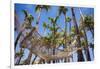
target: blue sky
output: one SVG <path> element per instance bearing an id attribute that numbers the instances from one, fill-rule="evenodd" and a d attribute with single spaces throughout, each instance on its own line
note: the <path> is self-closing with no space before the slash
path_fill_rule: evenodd
<path id="1" fill-rule="evenodd" d="M 15 4 L 15 7 L 16 13 L 18 16 L 19 22 L 22 23 L 24 22 L 24 12 L 23 14 L 22 10 L 27 10 L 28 12 L 29 13 L 33 15 L 34 17 L 34 21 L 32 23 L 33 26 L 35 26 L 36 20 L 38 15 L 39 14 L 34 11 L 36 10 L 34 10 L 36 5 L 30 4 Z M 59 6 L 51 6 L 50 10 L 47 12 L 43 10 L 42 10 L 39 24 L 39 30 L 38 30 L 41 35 L 43 35 L 43 30 L 42 23 L 45 22 L 50 23 L 50 21 L 48 21 L 48 17 L 53 17 L 54 19 L 57 15 Z M 88 8 L 80 7 L 80 9 L 81 9 L 83 14 L 89 15 L 93 15 L 94 13 L 94 9 L 92 8 Z M 64 28 L 64 17 L 65 16 L 61 15 L 58 21 L 57 22 L 57 23 L 60 27 Z M 79 25 L 80 15 L 78 8 L 76 8 L 78 7 L 74 8 L 75 12 L 78 25 Z M 72 17 L 70 7 L 66 7 L 68 8 L 68 12 L 67 12 L 66 16 Z M 92 37 L 90 32 L 87 32 L 87 34 L 89 42 L 91 42 L 91 39 Z M 17 34 L 18 33 L 15 33 L 15 37 Z M 47 32 L 49 32 L 48 29 Z M 72 21 L 71 22 L 72 24 Z"/>

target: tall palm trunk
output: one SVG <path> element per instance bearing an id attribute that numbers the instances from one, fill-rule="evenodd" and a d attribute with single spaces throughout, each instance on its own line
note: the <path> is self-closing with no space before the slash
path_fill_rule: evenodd
<path id="1" fill-rule="evenodd" d="M 65 47 L 67 47 L 67 42 L 66 44 L 67 40 L 67 25 L 66 21 L 64 21 L 65 23 L 65 37 L 64 35 L 65 39 Z M 65 18 L 66 20 L 66 15 Z"/>
<path id="2" fill-rule="evenodd" d="M 88 46 L 88 43 L 86 33 L 84 29 L 84 36 L 86 45 L 85 52 L 86 50 L 86 55 L 87 61 L 91 61 L 90 54 Z"/>
<path id="3" fill-rule="evenodd" d="M 79 7 L 79 11 L 82 18 L 82 26 L 84 34 L 85 43 L 87 43 L 85 45 L 86 49 L 85 47 L 86 57 L 87 61 L 91 61 L 90 54 L 88 46 L 88 42 L 86 33 L 85 28 L 83 23 L 84 19 L 84 15 L 82 13 L 81 9 Z"/>
<path id="4" fill-rule="evenodd" d="M 37 55 L 36 55 L 33 60 L 32 63 L 33 65 L 37 57 Z"/>
<path id="5" fill-rule="evenodd" d="M 71 22 L 69 22 L 69 38 L 70 36 L 69 47 L 71 44 Z M 71 56 L 72 62 L 73 60 L 73 53 Z"/>
<path id="6" fill-rule="evenodd" d="M 34 28 L 31 28 L 31 30 L 27 36 L 25 37 L 24 38 L 21 42 L 22 45 L 25 41 L 25 39 L 26 41 L 28 37 L 29 38 L 32 34 L 32 33 L 36 31 L 36 28 L 32 27 Z M 33 49 L 31 45 L 30 52 L 26 61 L 25 60 L 25 64 L 30 64 L 32 55 L 32 49 Z"/>
<path id="7" fill-rule="evenodd" d="M 16 52 L 16 46 L 17 48 L 18 41 L 20 38 L 22 34 L 22 32 L 26 29 L 22 29 L 19 33 L 15 41 L 15 47 L 14 48 Z"/>
<path id="8" fill-rule="evenodd" d="M 19 58 L 15 65 L 19 65 L 21 60 L 23 56 L 22 54 L 19 56 Z M 22 53 L 24 51 L 21 47 L 20 53 L 21 52 Z"/>
<path id="9" fill-rule="evenodd" d="M 54 44 L 53 51 L 53 55 L 55 55 L 55 44 L 56 46 L 55 41 L 55 33 L 56 35 L 55 25 L 57 24 L 53 23 L 53 29 L 54 27 L 53 34 L 53 46 Z M 53 63 L 55 63 L 55 60 L 53 60 Z"/>
<path id="10" fill-rule="evenodd" d="M 22 36 L 22 32 L 19 32 L 19 33 L 15 41 L 15 48 L 14 48 L 16 52 L 16 49 L 18 43 L 18 39 L 19 41 L 21 34 Z"/>
<path id="11" fill-rule="evenodd" d="M 67 40 L 67 26 L 66 19 L 66 15 L 63 16 L 65 16 L 64 20 L 65 26 L 65 33 L 64 37 L 65 41 L 64 48 L 68 47 L 67 46 L 67 42 L 66 44 Z M 67 62 L 67 58 L 64 58 L 64 62 Z"/>
<path id="12" fill-rule="evenodd" d="M 38 32 L 38 27 L 40 19 L 42 8 L 40 8 L 40 9 L 37 20 L 36 24 L 36 28 Z"/>
<path id="13" fill-rule="evenodd" d="M 55 46 L 53 49 L 53 55 L 55 55 Z M 53 63 L 55 63 L 55 60 L 53 60 Z"/>
<path id="14" fill-rule="evenodd" d="M 76 19 L 75 17 L 74 8 L 72 7 L 71 9 L 73 22 L 74 23 L 75 31 L 75 32 L 77 36 L 77 44 L 78 42 L 77 47 L 80 48 L 81 47 L 81 43 L 79 33 L 79 31 Z M 81 62 L 79 61 L 84 61 L 84 59 L 83 55 L 82 50 L 78 50 L 77 53 L 78 61 Z"/>

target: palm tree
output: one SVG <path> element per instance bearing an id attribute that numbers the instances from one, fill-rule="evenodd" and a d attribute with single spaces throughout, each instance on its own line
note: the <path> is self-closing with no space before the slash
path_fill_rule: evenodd
<path id="1" fill-rule="evenodd" d="M 68 10 L 66 7 L 62 6 L 60 6 L 58 10 L 59 10 L 58 15 L 58 16 L 62 14 L 65 16 L 66 19 L 66 13 Z"/>
<path id="2" fill-rule="evenodd" d="M 66 17 L 66 22 L 69 23 L 69 32 L 68 30 L 69 34 L 69 38 L 70 38 L 68 42 L 69 46 L 71 43 L 71 35 L 70 37 L 71 33 L 71 18 L 70 17 Z M 69 59 L 68 58 L 68 60 L 69 60 Z"/>
<path id="3" fill-rule="evenodd" d="M 62 6 L 60 6 L 59 9 L 58 15 L 60 16 L 62 13 L 64 15 L 64 19 L 65 27 L 65 48 L 67 46 L 66 43 L 67 31 L 67 22 L 66 24 L 67 20 L 66 17 L 66 13 L 68 10 L 66 7 Z"/>
<path id="4" fill-rule="evenodd" d="M 81 43 L 79 33 L 79 31 L 76 19 L 74 11 L 74 9 L 75 8 L 71 7 L 72 18 L 75 29 L 75 32 L 77 36 L 77 44 L 78 42 L 77 47 L 80 48 L 81 47 Z M 81 62 L 79 61 L 84 61 L 84 59 L 83 55 L 82 50 L 78 50 L 77 53 L 78 53 L 77 57 L 78 55 L 78 61 Z"/>
<path id="5" fill-rule="evenodd" d="M 51 21 L 52 26 L 48 28 L 52 31 L 52 37 L 53 49 L 53 55 L 55 55 L 55 51 L 56 43 L 56 33 L 58 29 L 56 25 L 57 19 L 58 21 L 58 16 L 55 18 L 50 18 L 52 17 L 47 18 Z M 55 63 L 55 60 L 53 60 L 53 63 Z"/>
<path id="6" fill-rule="evenodd" d="M 22 28 L 17 37 L 15 41 L 15 51 L 16 49 L 16 48 L 18 41 L 20 38 L 22 34 L 25 29 L 32 29 L 32 25 L 31 24 L 34 19 L 32 15 L 31 14 L 27 14 L 29 13 L 25 10 L 23 10 L 24 15 L 25 13 L 24 23 L 23 23 L 21 28 Z M 21 55 L 19 61 L 18 59 L 18 64 L 19 64 L 22 57 Z M 20 51 L 22 51 L 22 46 L 19 47 L 21 47 Z M 23 49 L 23 51 L 24 51 L 24 50 Z"/>
<path id="7" fill-rule="evenodd" d="M 85 24 L 84 21 L 84 16 L 80 8 L 79 8 L 81 19 L 80 21 L 81 27 L 83 31 L 85 42 L 85 50 L 87 61 L 91 61 L 90 54 L 88 46 L 89 46 L 88 43 L 87 37 L 84 24 Z"/>
<path id="8" fill-rule="evenodd" d="M 91 16 L 84 16 L 84 23 L 86 30 L 88 30 L 92 33 L 93 39 L 94 37 L 94 18 L 91 14 Z"/>
<path id="9" fill-rule="evenodd" d="M 42 5 L 37 5 L 35 8 L 35 12 L 38 12 L 39 13 L 38 16 L 36 23 L 36 31 L 38 31 L 38 27 L 41 15 L 41 13 L 43 9 L 47 11 L 49 10 L 50 6 Z M 36 54 L 32 62 L 32 64 L 33 64 L 35 60 L 37 57 L 37 56 Z M 32 55 L 31 53 L 29 56 Z"/>
<path id="10" fill-rule="evenodd" d="M 75 36 L 76 36 L 75 30 L 76 30 L 74 26 L 71 27 L 71 32 L 70 32 L 70 40 L 71 41 L 70 44 L 72 44 L 72 41 L 75 41 L 76 40 Z M 73 59 L 73 55 L 71 57 L 73 62 L 75 60 Z M 76 45 L 76 43 L 74 42 L 74 44 L 73 45 Z M 71 45 L 70 45 L 71 46 Z M 73 49 L 73 48 L 72 49 Z"/>
<path id="11" fill-rule="evenodd" d="M 22 57 L 23 57 L 24 49 L 22 48 L 19 50 L 21 51 L 15 54 L 15 58 L 20 58 L 18 60 L 15 64 L 15 65 L 19 65 Z"/>
<path id="12" fill-rule="evenodd" d="M 65 36 L 64 34 L 65 42 L 64 40 L 65 44 L 63 47 L 65 47 L 63 48 L 67 47 L 67 43 L 66 45 L 67 39 L 67 28 L 66 17 L 66 13 L 68 10 L 66 7 L 62 6 L 60 6 L 59 9 L 58 15 L 59 17 L 62 13 L 64 15 L 64 19 L 65 27 Z M 65 61 L 66 63 L 66 59 L 65 57 Z"/>
<path id="13" fill-rule="evenodd" d="M 24 23 L 22 25 L 21 30 L 18 35 L 15 41 L 15 51 L 16 49 L 16 48 L 18 41 L 19 40 L 21 35 L 22 35 L 22 32 L 26 29 L 31 29 L 32 27 L 32 25 L 31 24 L 34 19 L 34 18 L 31 14 L 27 14 L 29 13 L 25 10 L 23 10 L 24 15 L 25 13 Z"/>
<path id="14" fill-rule="evenodd" d="M 38 28 L 38 26 L 41 15 L 42 10 L 44 10 L 48 11 L 50 7 L 51 6 L 45 5 L 38 5 L 35 7 L 35 11 L 38 12 L 38 16 L 36 24 L 37 30 Z"/>

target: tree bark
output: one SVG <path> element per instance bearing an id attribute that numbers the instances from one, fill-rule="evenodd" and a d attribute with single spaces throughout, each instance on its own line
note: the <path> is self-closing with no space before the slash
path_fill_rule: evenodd
<path id="1" fill-rule="evenodd" d="M 74 23 L 75 31 L 77 32 L 75 32 L 77 36 L 77 44 L 78 42 L 77 46 L 78 48 L 81 47 L 81 43 L 79 33 L 79 31 L 76 19 L 75 17 L 74 8 L 72 7 L 71 9 L 73 22 Z M 82 50 L 78 50 L 77 53 L 78 61 L 81 62 L 79 61 L 84 61 L 84 59 L 83 55 Z"/>
<path id="2" fill-rule="evenodd" d="M 87 61 L 91 61 L 90 54 L 88 46 L 88 42 L 86 33 L 85 28 L 83 23 L 84 21 L 84 15 L 82 13 L 81 9 L 79 7 L 80 14 L 82 18 L 82 27 L 84 34 L 85 44 L 86 42 L 85 46 L 85 50 L 86 54 L 85 52 L 86 56 Z"/>
<path id="3" fill-rule="evenodd" d="M 33 65 L 37 57 L 37 55 L 35 55 L 34 59 L 33 59 L 32 63 Z"/>

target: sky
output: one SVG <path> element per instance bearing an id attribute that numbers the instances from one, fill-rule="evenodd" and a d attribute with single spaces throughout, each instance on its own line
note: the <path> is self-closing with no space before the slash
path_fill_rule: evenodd
<path id="1" fill-rule="evenodd" d="M 29 14 L 33 15 L 34 19 L 33 23 L 32 21 L 32 26 L 33 26 L 37 25 L 35 24 L 36 22 L 37 16 L 38 18 L 38 13 L 36 13 L 34 9 L 35 9 L 36 5 L 32 4 L 17 4 L 19 3 L 15 4 L 15 9 L 16 13 L 18 16 L 18 18 L 21 25 L 24 21 L 24 12 L 23 14 L 22 10 L 27 10 Z M 39 28 L 38 32 L 42 35 L 44 34 L 43 31 L 42 23 L 45 22 L 50 24 L 50 21 L 48 21 L 48 17 L 53 17 L 54 19 L 57 15 L 59 6 L 51 6 L 50 10 L 47 12 L 44 10 L 42 10 L 39 24 Z M 83 14 L 88 15 L 93 15 L 94 13 L 94 9 L 92 8 L 88 8 L 80 7 L 81 10 Z M 64 28 L 64 24 L 65 26 L 64 21 L 64 15 L 62 14 L 58 20 L 57 23 L 61 28 Z M 79 11 L 77 7 L 74 8 L 74 9 L 77 21 L 78 26 L 79 25 L 80 15 Z M 89 42 L 93 42 L 91 40 L 92 37 L 91 32 L 87 32 L 88 40 Z M 65 6 L 69 9 L 68 10 L 66 16 L 71 17 L 72 17 L 71 11 L 70 7 Z M 17 34 L 15 31 L 15 40 L 16 38 Z M 28 51 L 26 51 L 24 52 L 28 53 Z M 49 32 L 47 29 L 46 32 Z M 69 29 L 69 27 L 66 28 Z M 27 55 L 24 57 L 25 58 Z M 17 49 L 19 49 L 18 47 Z M 71 22 L 72 24 L 72 21 Z"/>

